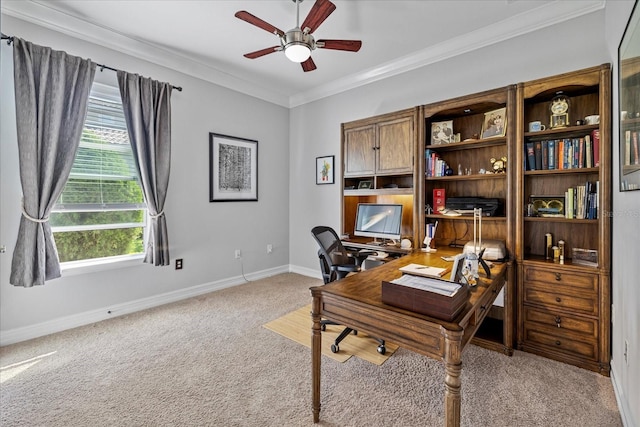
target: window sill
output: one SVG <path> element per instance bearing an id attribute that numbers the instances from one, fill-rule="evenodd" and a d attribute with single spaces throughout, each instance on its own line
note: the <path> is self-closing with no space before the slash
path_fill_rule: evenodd
<path id="1" fill-rule="evenodd" d="M 74 261 L 61 263 L 61 269 L 63 276 L 72 276 L 90 273 L 110 270 L 141 265 L 144 258 L 144 254 L 138 254 L 134 255 L 128 255 L 95 259 L 78 261 Z"/>

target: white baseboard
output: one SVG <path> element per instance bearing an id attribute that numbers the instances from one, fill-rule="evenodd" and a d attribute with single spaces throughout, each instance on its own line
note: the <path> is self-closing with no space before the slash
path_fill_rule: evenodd
<path id="1" fill-rule="evenodd" d="M 183 289 L 133 301 L 127 302 L 114 306 L 106 307 L 55 319 L 41 323 L 0 332 L 0 347 L 43 336 L 119 316 L 170 303 L 245 283 L 245 279 L 241 276 L 236 276 Z M 248 281 L 252 281 L 291 271 L 289 264 L 244 275 Z"/>
<path id="2" fill-rule="evenodd" d="M 322 275 L 319 268 L 317 269 L 311 269 L 304 267 L 292 265 L 290 265 L 290 272 L 295 273 L 314 278 L 321 279 L 322 279 Z"/>
<path id="3" fill-rule="evenodd" d="M 618 377 L 615 365 L 613 361 L 611 361 L 611 369 L 610 374 L 615 396 L 617 401 L 618 408 L 620 412 L 622 422 L 624 427 L 634 427 L 637 425 L 632 422 L 632 414 L 628 399 L 625 395 L 617 379 Z"/>

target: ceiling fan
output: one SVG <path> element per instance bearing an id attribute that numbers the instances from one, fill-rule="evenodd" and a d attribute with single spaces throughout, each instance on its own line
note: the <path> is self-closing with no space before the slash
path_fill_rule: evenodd
<path id="1" fill-rule="evenodd" d="M 316 0 L 308 15 L 300 27 L 299 22 L 299 4 L 304 0 L 292 0 L 296 5 L 296 27 L 285 32 L 246 11 L 239 11 L 234 15 L 238 18 L 278 36 L 281 44 L 245 54 L 245 58 L 254 59 L 275 52 L 284 51 L 287 58 L 294 62 L 300 63 L 305 72 L 312 71 L 317 68 L 311 56 L 311 52 L 318 48 L 358 52 L 362 44 L 361 40 L 337 40 L 323 39 L 315 40 L 312 34 L 337 7 L 329 0 Z"/>

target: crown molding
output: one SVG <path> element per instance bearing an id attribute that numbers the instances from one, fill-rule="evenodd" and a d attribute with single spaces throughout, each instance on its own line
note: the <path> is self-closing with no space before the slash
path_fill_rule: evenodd
<path id="1" fill-rule="evenodd" d="M 557 0 L 511 18 L 446 41 L 414 53 L 393 60 L 363 71 L 288 97 L 265 87 L 237 77 L 193 58 L 117 33 L 111 29 L 86 22 L 58 11 L 38 1 L 2 2 L 2 13 L 77 38 L 121 52 L 253 97 L 285 107 L 292 108 L 441 61 L 582 16 L 601 10 L 605 7 L 606 0 L 561 1 Z"/>
<path id="2" fill-rule="evenodd" d="M 61 12 L 45 4 L 34 1 L 22 1 L 18 2 L 3 2 L 1 8 L 2 13 L 60 33 L 105 47 L 209 82 L 230 89 L 285 107 L 289 107 L 289 100 L 288 96 L 270 90 L 264 87 L 239 78 L 195 59 L 121 34 L 109 28 L 90 23 Z M 97 63 L 102 61 L 93 58 Z M 108 64 L 117 68 L 116 64 Z"/>
<path id="3" fill-rule="evenodd" d="M 422 50 L 388 62 L 361 72 L 295 95 L 290 98 L 290 107 L 296 107 L 326 97 L 333 95 L 435 63 L 507 40 L 601 10 L 605 5 L 605 0 L 591 1 L 564 1 L 558 0 L 508 19 L 446 41 Z"/>

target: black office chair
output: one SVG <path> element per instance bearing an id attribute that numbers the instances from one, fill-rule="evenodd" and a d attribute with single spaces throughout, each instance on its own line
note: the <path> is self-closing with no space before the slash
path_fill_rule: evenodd
<path id="1" fill-rule="evenodd" d="M 325 284 L 344 278 L 350 273 L 356 273 L 360 271 L 362 263 L 369 255 L 377 254 L 375 251 L 348 251 L 343 245 L 337 234 L 331 227 L 323 226 L 317 226 L 312 229 L 312 235 L 318 243 L 320 247 L 318 254 L 323 280 Z M 353 328 L 346 327 L 338 336 L 331 346 L 331 351 L 336 354 L 339 350 L 339 343 L 352 332 L 357 333 Z M 386 354 L 385 340 L 374 338 L 379 344 L 377 351 L 381 354 Z M 337 323 L 327 320 L 321 320 L 322 331 L 326 330 L 326 325 L 336 325 Z"/>

